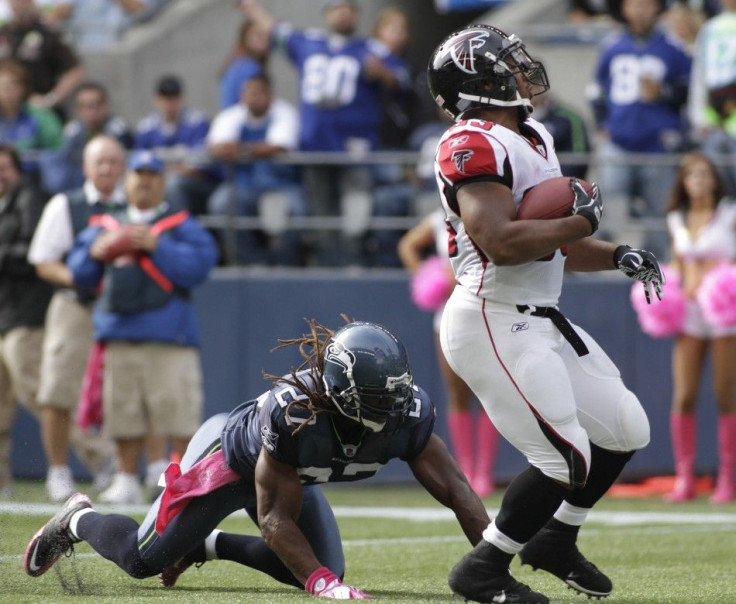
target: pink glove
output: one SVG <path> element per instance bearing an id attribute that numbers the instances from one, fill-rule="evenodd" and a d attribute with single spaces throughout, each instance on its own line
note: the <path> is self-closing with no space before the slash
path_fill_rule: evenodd
<path id="1" fill-rule="evenodd" d="M 310 575 L 305 584 L 305 591 L 319 597 L 330 599 L 373 599 L 373 596 L 366 593 L 354 587 L 343 584 L 339 577 L 326 567 L 320 567 Z"/>

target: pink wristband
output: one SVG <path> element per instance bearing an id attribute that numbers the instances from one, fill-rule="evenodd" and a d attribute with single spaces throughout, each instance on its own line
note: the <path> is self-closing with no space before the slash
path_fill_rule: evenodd
<path id="1" fill-rule="evenodd" d="M 326 567 L 323 566 L 315 570 L 308 578 L 305 584 L 305 591 L 306 591 L 314 595 L 324 590 L 327 585 L 335 579 L 339 580 L 339 578 L 331 571 Z"/>

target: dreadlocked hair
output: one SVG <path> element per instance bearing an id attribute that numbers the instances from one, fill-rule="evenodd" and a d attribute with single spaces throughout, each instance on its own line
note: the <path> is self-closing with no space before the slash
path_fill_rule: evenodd
<path id="1" fill-rule="evenodd" d="M 324 366 L 324 352 L 329 341 L 333 336 L 335 331 L 321 324 L 314 319 L 305 319 L 310 329 L 310 333 L 304 334 L 299 338 L 287 339 L 278 339 L 279 343 L 271 352 L 291 346 L 298 346 L 300 354 L 304 360 L 296 369 L 292 369 L 287 376 L 279 376 L 264 372 L 264 378 L 272 381 L 274 386 L 282 384 L 290 385 L 307 398 L 290 401 L 285 410 L 287 419 L 291 419 L 290 413 L 292 406 L 296 406 L 310 413 L 310 417 L 294 430 L 293 434 L 297 434 L 301 430 L 319 413 L 337 413 L 325 391 L 309 384 L 296 374 L 308 368 L 316 383 L 321 386 Z M 351 322 L 349 318 L 344 314 L 340 314 L 347 324 Z"/>

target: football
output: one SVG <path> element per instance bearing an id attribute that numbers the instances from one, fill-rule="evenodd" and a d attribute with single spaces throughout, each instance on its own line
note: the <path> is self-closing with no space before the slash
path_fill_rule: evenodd
<path id="1" fill-rule="evenodd" d="M 138 251 L 137 246 L 132 242 L 130 225 L 124 225 L 118 229 L 106 232 L 100 236 L 104 242 L 105 248 L 103 262 L 111 262 L 117 258 L 124 255 L 134 253 Z"/>
<path id="2" fill-rule="evenodd" d="M 571 215 L 572 207 L 574 200 L 574 194 L 570 184 L 570 177 L 556 177 L 544 181 L 531 188 L 525 193 L 517 210 L 517 219 L 553 219 L 565 217 Z M 593 189 L 592 185 L 586 181 L 578 179 L 588 193 L 592 195 Z"/>

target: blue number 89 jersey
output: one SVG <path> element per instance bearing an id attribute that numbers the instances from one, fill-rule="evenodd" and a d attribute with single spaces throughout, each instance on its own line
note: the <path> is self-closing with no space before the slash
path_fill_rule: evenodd
<path id="1" fill-rule="evenodd" d="M 300 83 L 301 136 L 300 149 L 308 151 L 345 151 L 348 139 L 362 139 L 368 142 L 372 150 L 378 145 L 378 127 L 381 117 L 381 85 L 376 81 L 366 79 L 363 65 L 367 56 L 372 55 L 380 59 L 393 71 L 399 82 L 408 82 L 408 76 L 401 60 L 392 54 L 381 43 L 360 37 L 347 38 L 330 35 L 325 31 L 313 29 L 303 31 L 295 30 L 287 23 L 279 23 L 274 30 L 274 43 L 284 48 L 289 58 L 299 70 Z"/>
<path id="2" fill-rule="evenodd" d="M 231 468 L 244 476 L 252 476 L 262 446 L 278 461 L 295 467 L 303 484 L 355 481 L 371 477 L 393 458 L 410 461 L 424 449 L 433 431 L 436 416 L 435 409 L 427 393 L 419 387 L 414 386 L 414 403 L 401 426 L 393 432 L 375 433 L 348 419 L 328 413 L 321 413 L 309 420 L 310 413 L 296 406 L 292 406 L 287 417 L 286 408 L 290 402 L 306 397 L 288 384 L 279 384 L 255 400 L 244 403 L 231 412 L 222 434 L 223 451 Z M 302 371 L 300 378 L 307 383 L 314 378 Z M 295 435 L 294 431 L 305 422 L 309 423 Z M 335 428 L 339 421 L 340 433 Z"/>

